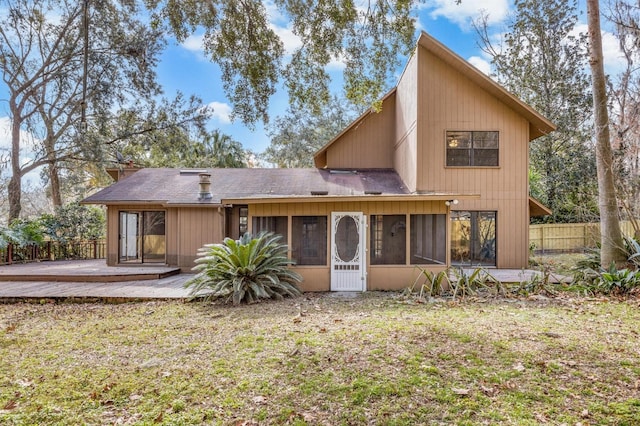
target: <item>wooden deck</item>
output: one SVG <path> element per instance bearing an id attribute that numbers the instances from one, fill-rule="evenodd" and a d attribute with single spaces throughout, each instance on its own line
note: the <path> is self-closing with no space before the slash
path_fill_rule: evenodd
<path id="1" fill-rule="evenodd" d="M 96 260 L 60 261 L 35 262 L 24 264 L 17 264 L 0 266 L 0 281 L 45 281 L 68 282 L 112 282 L 156 280 L 179 274 L 181 268 L 169 267 L 164 265 L 156 266 L 141 265 L 123 266 L 107 266 L 104 259 Z"/>
<path id="2" fill-rule="evenodd" d="M 39 299 L 155 299 L 189 298 L 189 291 L 184 288 L 184 283 L 194 275 L 188 274 L 179 274 L 181 269 L 164 266 L 107 266 L 104 260 L 84 260 L 80 261 L 54 261 L 0 266 L 0 301 L 6 302 L 14 300 Z"/>
<path id="3" fill-rule="evenodd" d="M 20 300 L 37 299 L 91 299 L 108 300 L 125 299 L 129 300 L 162 299 L 184 299 L 189 297 L 189 290 L 184 288 L 184 283 L 194 275 L 181 274 L 156 280 L 108 282 L 77 282 L 43 281 L 22 281 L 0 282 L 0 302 L 8 302 Z"/>

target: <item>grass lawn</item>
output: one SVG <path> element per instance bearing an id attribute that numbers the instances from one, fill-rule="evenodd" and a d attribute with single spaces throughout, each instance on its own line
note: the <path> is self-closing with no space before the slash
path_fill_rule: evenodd
<path id="1" fill-rule="evenodd" d="M 0 305 L 0 425 L 97 424 L 330 424 L 509 424 L 626 425 L 640 424 L 640 309 L 638 301 L 619 302 L 602 299 L 577 299 L 479 300 L 460 303 L 412 304 L 391 293 L 367 293 L 354 297 L 309 294 L 297 299 L 249 306 L 229 307 L 200 303 L 156 302 L 121 304 L 22 304 Z"/>

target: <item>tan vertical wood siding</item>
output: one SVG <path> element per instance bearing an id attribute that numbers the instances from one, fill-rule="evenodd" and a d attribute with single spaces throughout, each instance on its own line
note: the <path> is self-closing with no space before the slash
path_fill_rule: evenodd
<path id="1" fill-rule="evenodd" d="M 461 73 L 419 45 L 417 58 L 420 62 L 418 92 L 418 126 L 419 144 L 417 168 L 417 190 L 481 194 L 480 200 L 465 200 L 456 205 L 455 210 L 478 210 L 497 211 L 497 266 L 504 268 L 521 268 L 528 264 L 528 174 L 529 122 L 497 99 L 481 89 Z M 447 130 L 499 131 L 499 166 L 483 168 L 473 167 L 446 167 L 446 153 L 445 136 Z"/>
<path id="2" fill-rule="evenodd" d="M 394 133 L 395 95 L 391 94 L 383 102 L 381 112 L 369 112 L 362 120 L 343 134 L 340 138 L 340 143 L 335 143 L 328 148 L 326 154 L 328 168 L 350 168 L 359 169 L 382 168 L 393 169 L 393 148 L 392 141 Z"/>
<path id="3" fill-rule="evenodd" d="M 177 245 L 176 249 L 177 257 L 177 265 L 183 268 L 189 269 L 194 266 L 194 261 L 197 257 L 197 250 L 206 244 L 215 243 L 220 243 L 224 238 L 224 209 L 210 208 L 185 208 L 177 208 L 177 223 L 175 229 L 177 236 Z"/>
<path id="4" fill-rule="evenodd" d="M 418 154 L 417 104 L 418 76 L 418 66 L 417 55 L 413 55 L 409 61 L 399 82 L 396 91 L 396 108 L 395 117 L 396 123 L 394 141 L 394 168 L 398 173 L 410 191 L 416 191 L 417 156 Z"/>

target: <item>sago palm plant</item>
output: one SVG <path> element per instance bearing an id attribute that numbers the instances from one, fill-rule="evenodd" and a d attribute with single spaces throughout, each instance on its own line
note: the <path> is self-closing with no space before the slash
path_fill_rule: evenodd
<path id="1" fill-rule="evenodd" d="M 263 299 L 281 299 L 286 296 L 296 296 L 301 294 L 297 284 L 302 281 L 302 276 L 288 268 L 294 262 L 287 258 L 287 245 L 280 242 L 281 236 L 270 233 L 262 233 L 254 237 L 247 233 L 238 240 L 227 238 L 221 244 L 209 244 L 198 250 L 197 265 L 192 269 L 198 273 L 184 285 L 190 289 L 191 297 L 220 298 L 237 305 L 242 302 L 253 303 Z"/>

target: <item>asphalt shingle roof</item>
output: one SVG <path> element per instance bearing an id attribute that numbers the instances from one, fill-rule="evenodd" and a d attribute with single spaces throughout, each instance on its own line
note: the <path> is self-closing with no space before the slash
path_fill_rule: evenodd
<path id="1" fill-rule="evenodd" d="M 211 176 L 211 190 L 213 198 L 207 201 L 199 201 L 199 173 L 205 169 L 193 169 L 148 168 L 140 170 L 87 198 L 82 202 L 98 204 L 121 202 L 155 202 L 173 204 L 219 204 L 223 199 L 258 198 L 308 197 L 317 192 L 325 193 L 330 196 L 360 196 L 372 193 L 379 193 L 383 195 L 404 195 L 409 193 L 398 174 L 392 170 L 382 169 L 350 171 L 333 171 L 321 169 L 257 169 L 253 168 L 237 169 L 206 169 Z"/>

